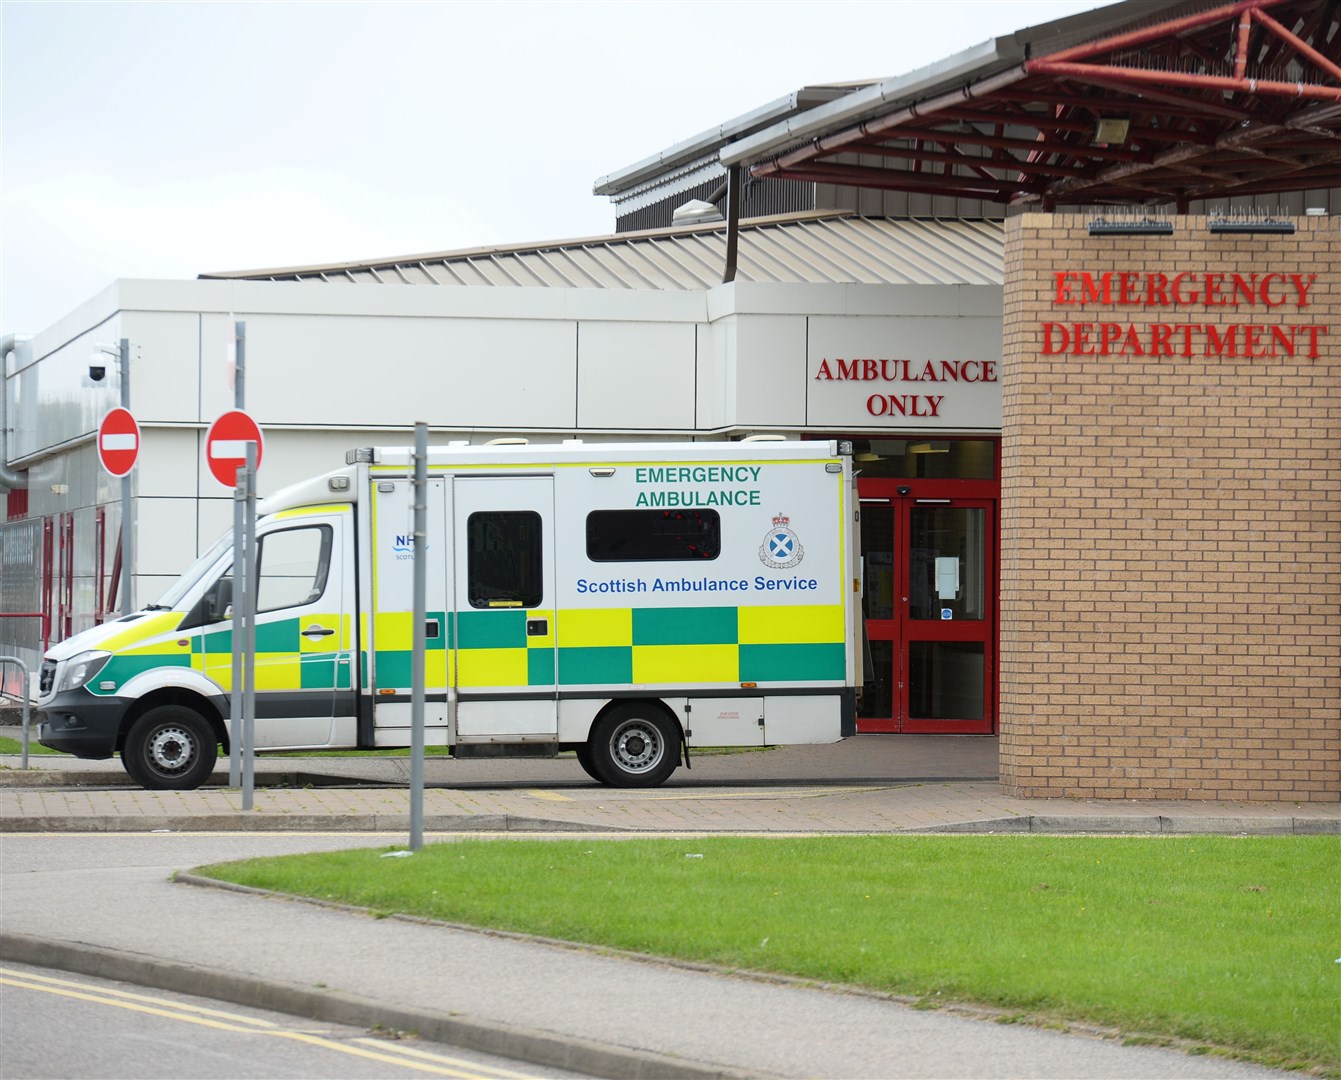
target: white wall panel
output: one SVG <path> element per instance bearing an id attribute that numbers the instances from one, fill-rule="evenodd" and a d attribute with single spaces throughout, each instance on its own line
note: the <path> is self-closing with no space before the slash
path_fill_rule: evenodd
<path id="1" fill-rule="evenodd" d="M 576 372 L 576 326 L 557 321 L 249 315 L 247 321 L 247 410 L 260 424 L 405 425 L 420 419 L 434 425 L 573 427 Z"/>
<path id="2" fill-rule="evenodd" d="M 801 426 L 805 424 L 806 380 L 806 341 L 807 321 L 804 316 L 741 315 L 736 316 L 735 368 L 736 400 L 734 423 L 743 426 Z"/>
<path id="3" fill-rule="evenodd" d="M 203 439 L 203 435 L 198 428 L 173 428 L 149 426 L 141 424 L 141 449 L 135 472 L 135 492 L 138 497 L 169 497 L 194 496 L 198 493 L 197 472 L 198 445 Z"/>
<path id="4" fill-rule="evenodd" d="M 122 332 L 131 344 L 131 410 L 141 424 L 157 421 L 176 422 L 199 419 L 199 352 L 200 316 L 193 312 L 147 312 L 135 311 L 122 314 Z"/>
<path id="5" fill-rule="evenodd" d="M 582 428 L 691 429 L 694 423 L 695 327 L 691 324 L 660 324 L 640 322 L 582 322 L 578 329 L 577 425 Z"/>
<path id="6" fill-rule="evenodd" d="M 197 515 L 196 501 L 192 498 L 149 498 L 135 500 L 135 562 L 138 575 L 177 576 L 192 560 L 190 541 L 196 529 Z M 143 602 L 149 599 L 136 591 L 136 600 Z"/>
<path id="7" fill-rule="evenodd" d="M 220 500 L 208 499 L 199 501 L 198 507 L 195 551 L 183 549 L 181 556 L 181 564 L 174 573 L 179 574 L 189 567 L 196 557 L 204 553 L 215 541 L 223 533 L 232 529 L 233 521 L 233 499 Z"/>

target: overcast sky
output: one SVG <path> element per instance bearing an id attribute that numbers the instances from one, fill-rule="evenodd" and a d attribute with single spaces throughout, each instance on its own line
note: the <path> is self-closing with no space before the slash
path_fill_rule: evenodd
<path id="1" fill-rule="evenodd" d="M 806 85 L 902 74 L 1004 33 L 1101 6 L 1096 0 L 786 0 L 705 3 L 663 0 L 419 3 L 73 3 L 0 1 L 2 59 L 0 332 L 38 332 L 119 278 L 191 278 L 202 272 L 320 263 L 613 232 L 613 206 L 591 193 L 594 180 Z"/>

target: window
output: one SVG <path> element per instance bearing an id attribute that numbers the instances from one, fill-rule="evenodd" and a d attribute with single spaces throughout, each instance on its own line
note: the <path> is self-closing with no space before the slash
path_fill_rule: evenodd
<path id="1" fill-rule="evenodd" d="M 543 599 L 542 541 L 542 522 L 539 514 L 532 511 L 491 511 L 472 513 L 467 520 L 467 570 L 469 603 L 476 608 L 520 607 L 529 608 L 538 606 Z"/>
<path id="2" fill-rule="evenodd" d="M 591 512 L 587 518 L 587 556 L 592 562 L 712 560 L 718 557 L 721 547 L 720 517 L 715 510 L 604 510 Z"/>
<path id="3" fill-rule="evenodd" d="M 258 613 L 314 603 L 323 596 L 329 571 L 332 542 L 332 528 L 326 525 L 285 530 L 268 534 L 261 538 L 258 551 L 258 589 L 256 609 Z"/>

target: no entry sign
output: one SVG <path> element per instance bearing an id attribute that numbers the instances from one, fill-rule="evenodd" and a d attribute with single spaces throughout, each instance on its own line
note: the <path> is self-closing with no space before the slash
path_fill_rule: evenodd
<path id="1" fill-rule="evenodd" d="M 124 477 L 132 470 L 137 460 L 140 447 L 140 428 L 133 415 L 125 408 L 112 408 L 103 418 L 98 429 L 98 449 L 99 459 L 104 469 L 114 477 Z"/>
<path id="2" fill-rule="evenodd" d="M 235 487 L 237 471 L 245 465 L 247 442 L 256 443 L 256 464 L 259 469 L 263 450 L 263 440 L 260 428 L 248 413 L 238 410 L 234 410 L 223 414 L 211 425 L 206 437 L 206 459 L 211 472 L 217 481 L 227 487 Z"/>

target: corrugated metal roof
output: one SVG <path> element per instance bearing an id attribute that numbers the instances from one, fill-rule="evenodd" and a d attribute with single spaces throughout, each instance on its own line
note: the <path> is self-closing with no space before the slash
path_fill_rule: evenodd
<path id="1" fill-rule="evenodd" d="M 719 223 L 521 246 L 481 248 L 354 263 L 201 274 L 200 278 L 345 283 L 555 287 L 654 290 L 702 290 L 720 284 L 726 256 L 726 224 Z M 999 285 L 1003 282 L 1003 223 L 999 221 L 877 218 L 830 212 L 741 221 L 739 237 L 737 280 L 764 283 L 838 284 L 944 284 Z"/>

